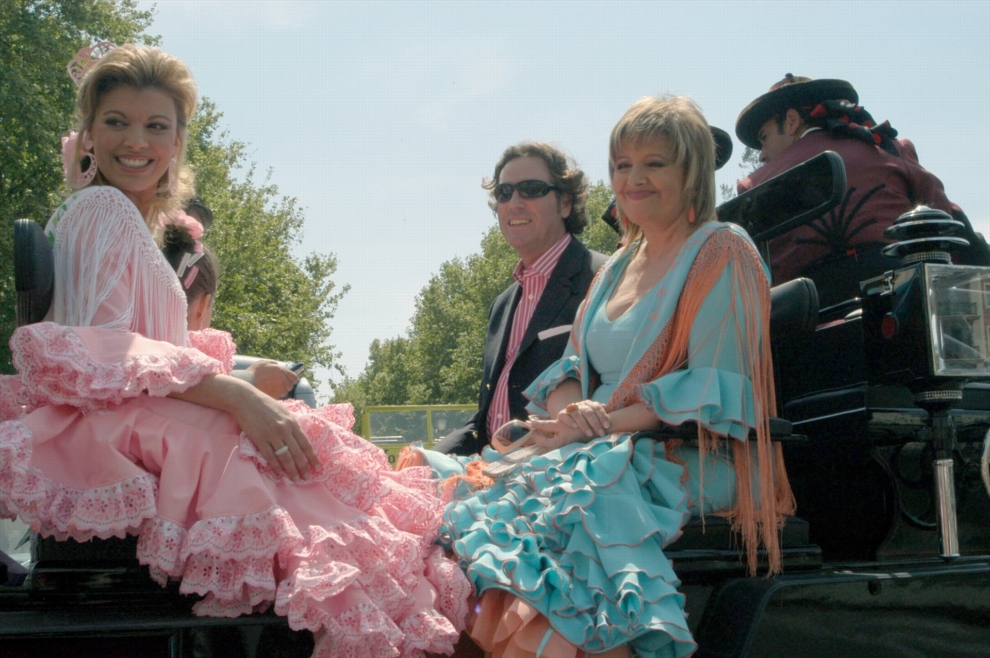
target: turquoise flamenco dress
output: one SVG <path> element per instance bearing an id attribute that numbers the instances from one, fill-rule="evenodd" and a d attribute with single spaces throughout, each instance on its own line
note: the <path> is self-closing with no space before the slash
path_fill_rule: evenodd
<path id="1" fill-rule="evenodd" d="M 679 580 L 663 550 L 677 539 L 691 515 L 732 512 L 738 497 L 736 462 L 752 458 L 753 497 L 759 497 L 759 471 L 773 473 L 774 468 L 744 441 L 751 428 L 764 428 L 771 382 L 763 379 L 762 329 L 769 297 L 765 267 L 742 229 L 712 222 L 694 232 L 669 271 L 650 292 L 619 317 L 610 319 L 605 307 L 632 251 L 618 252 L 600 272 L 576 320 L 572 340 L 562 359 L 545 371 L 527 391 L 534 413 L 544 413 L 548 393 L 567 378 L 580 380 L 585 396 L 616 408 L 644 401 L 666 425 L 695 421 L 707 435 L 724 438 L 705 447 L 686 442 L 676 446 L 620 433 L 566 446 L 533 458 L 514 474 L 446 507 L 441 533 L 483 599 L 471 636 L 493 655 L 567 656 L 601 653 L 669 658 L 690 655 L 696 647 L 686 622 Z M 654 363 L 679 328 L 686 335 L 687 349 L 682 363 L 657 377 L 637 375 L 646 363 Z M 691 319 L 677 323 L 680 296 L 705 294 Z M 500 600 L 486 607 L 486 591 Z"/>

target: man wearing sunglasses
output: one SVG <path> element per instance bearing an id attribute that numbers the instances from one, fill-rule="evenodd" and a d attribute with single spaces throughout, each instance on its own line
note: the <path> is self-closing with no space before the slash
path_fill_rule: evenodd
<path id="1" fill-rule="evenodd" d="M 583 299 L 595 273 L 604 263 L 607 256 L 590 251 L 572 236 L 583 231 L 589 221 L 586 208 L 588 184 L 584 173 L 559 149 L 546 143 L 526 142 L 507 148 L 495 168 L 493 178 L 482 185 L 491 192 L 489 205 L 496 214 L 502 234 L 520 257 L 512 276 L 517 280 L 498 296 L 491 307 L 483 360 L 483 371 L 478 410 L 465 427 L 452 432 L 434 446 L 434 450 L 448 454 L 469 455 L 479 453 L 500 426 L 513 419 L 527 419 L 523 389 L 563 354 L 576 310 Z"/>

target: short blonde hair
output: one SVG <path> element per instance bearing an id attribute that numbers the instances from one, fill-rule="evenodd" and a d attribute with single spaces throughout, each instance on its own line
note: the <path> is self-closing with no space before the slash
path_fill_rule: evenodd
<path id="1" fill-rule="evenodd" d="M 178 129 L 181 143 L 174 170 L 178 178 L 177 192 L 173 196 L 168 193 L 167 175 L 159 182 L 159 191 L 146 220 L 150 228 L 157 226 L 159 213 L 181 207 L 194 193 L 194 174 L 184 163 L 188 123 L 195 111 L 197 103 L 197 86 L 188 67 L 180 60 L 153 47 L 125 44 L 112 50 L 98 61 L 83 79 L 77 94 L 75 113 L 79 133 L 90 129 L 101 101 L 107 93 L 121 86 L 130 86 L 136 89 L 157 88 L 172 96 L 176 108 Z M 107 185 L 99 171 L 94 179 L 94 184 Z M 79 161 L 81 140 L 77 140 L 75 161 Z"/>
<path id="2" fill-rule="evenodd" d="M 684 175 L 684 187 L 682 192 L 694 209 L 696 218 L 694 228 L 709 220 L 716 219 L 715 186 L 715 144 L 710 127 L 696 103 L 686 96 L 644 97 L 632 105 L 624 114 L 611 132 L 609 158 L 609 177 L 614 174 L 616 154 L 624 144 L 638 144 L 663 139 L 671 150 L 676 166 L 681 167 Z M 642 230 L 634 224 L 627 223 L 626 245 L 631 244 L 641 237 Z"/>

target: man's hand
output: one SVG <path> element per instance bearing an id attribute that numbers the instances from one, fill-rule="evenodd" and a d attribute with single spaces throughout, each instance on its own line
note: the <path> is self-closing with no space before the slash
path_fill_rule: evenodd
<path id="1" fill-rule="evenodd" d="M 251 375 L 251 381 L 258 390 L 276 399 L 280 399 L 288 395 L 298 380 L 298 375 L 270 359 L 261 359 L 250 366 L 245 370 Z"/>

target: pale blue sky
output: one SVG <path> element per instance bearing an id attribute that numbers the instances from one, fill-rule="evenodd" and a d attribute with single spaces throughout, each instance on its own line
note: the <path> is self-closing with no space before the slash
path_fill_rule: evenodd
<path id="1" fill-rule="evenodd" d="M 403 335 L 414 310 L 414 298 L 444 261 L 474 252 L 493 219 L 480 183 L 506 146 L 524 139 L 552 140 L 570 152 L 593 180 L 607 178 L 607 138 L 614 123 L 632 102 L 644 95 L 668 92 L 693 96 L 711 123 L 732 132 L 739 110 L 787 73 L 852 81 L 863 104 L 879 122 L 885 119 L 916 145 L 922 163 L 942 179 L 948 194 L 990 236 L 990 1 L 928 2 L 619 2 L 369 2 L 164 0 L 157 2 L 157 15 L 149 31 L 162 35 L 162 48 L 189 63 L 204 95 L 216 101 L 232 138 L 249 143 L 250 158 L 263 170 L 270 167 L 282 194 L 297 198 L 307 217 L 301 252 L 335 252 L 340 262 L 335 281 L 352 287 L 338 309 L 332 342 L 343 352 L 342 363 L 353 377 L 363 370 L 371 340 Z M 743 146 L 736 140 L 734 159 L 719 174 L 719 183 L 734 183 Z"/>

